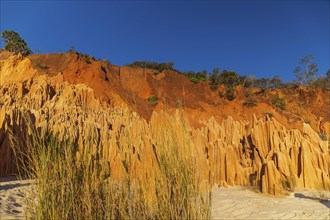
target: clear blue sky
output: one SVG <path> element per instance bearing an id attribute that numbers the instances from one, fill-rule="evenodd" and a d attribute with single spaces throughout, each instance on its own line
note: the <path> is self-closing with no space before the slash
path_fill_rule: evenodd
<path id="1" fill-rule="evenodd" d="M 86 53 L 102 59 L 107 58 L 114 64 L 122 65 L 139 60 L 144 60 L 164 62 L 173 61 L 176 69 L 198 71 L 204 69 L 210 71 L 215 67 L 237 71 L 240 75 L 248 75 L 253 74 L 259 77 L 271 77 L 278 75 L 286 81 L 294 79 L 293 69 L 298 65 L 299 58 L 312 53 L 319 68 L 319 74 L 325 74 L 329 67 L 329 50 L 330 7 L 329 0 L 319 0 L 301 1 L 297 0 L 249 1 L 103 1 L 30 1 L 1 0 L 1 32 L 8 29 L 17 31 L 33 50 L 39 49 L 43 53 L 66 51 L 73 45 L 78 52 Z"/>

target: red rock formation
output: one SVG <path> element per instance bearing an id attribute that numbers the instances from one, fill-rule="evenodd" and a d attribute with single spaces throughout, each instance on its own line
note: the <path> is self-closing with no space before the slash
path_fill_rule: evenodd
<path id="1" fill-rule="evenodd" d="M 179 154 L 184 157 L 191 158 L 196 165 L 196 173 L 201 181 L 201 186 L 207 182 L 221 186 L 234 185 L 251 185 L 257 188 L 262 192 L 275 195 L 283 193 L 286 188 L 305 188 L 330 189 L 329 167 L 330 163 L 328 142 L 321 140 L 318 134 L 305 122 L 301 126 L 304 130 L 292 129 L 287 129 L 274 118 L 267 117 L 259 119 L 255 117 L 250 121 L 236 121 L 230 116 L 220 124 L 213 118 L 203 122 L 200 128 L 191 127 L 189 121 L 190 115 L 181 110 L 177 110 L 173 115 L 162 112 L 154 112 L 148 122 L 124 106 L 118 107 L 112 107 L 107 101 L 99 99 L 91 87 L 80 83 L 72 84 L 65 81 L 65 76 L 61 73 L 51 76 L 37 74 L 28 59 L 23 59 L 19 56 L 12 56 L 5 60 L 1 60 L 0 91 L 0 177 L 16 172 L 14 153 L 10 146 L 10 131 L 23 148 L 27 137 L 32 134 L 30 122 L 42 136 L 51 132 L 61 139 L 68 137 L 74 139 L 80 147 L 76 157 L 84 158 L 89 151 L 94 155 L 100 154 L 104 159 L 104 166 L 108 167 L 108 172 L 115 178 L 123 178 L 125 171 L 123 167 L 123 161 L 128 164 L 132 178 L 136 178 L 153 188 L 154 183 L 147 180 L 157 174 L 159 151 L 176 145 L 180 150 Z"/>

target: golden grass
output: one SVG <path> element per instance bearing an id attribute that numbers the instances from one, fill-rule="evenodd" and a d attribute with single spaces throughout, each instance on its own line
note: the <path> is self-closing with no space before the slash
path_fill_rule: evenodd
<path id="1" fill-rule="evenodd" d="M 29 204 L 28 217 L 40 219 L 206 219 L 210 218 L 211 197 L 209 184 L 201 181 L 201 175 L 198 173 L 195 148 L 190 136 L 189 127 L 183 117 L 179 116 L 175 119 L 167 115 L 155 118 L 149 123 L 126 111 L 113 113 L 111 142 L 101 142 L 97 125 L 91 126 L 85 132 L 88 136 L 87 141 L 82 141 L 68 132 L 62 137 L 51 132 L 46 133 L 37 130 L 29 122 L 30 134 L 26 138 L 24 143 L 19 143 L 13 139 L 13 148 L 17 157 L 21 175 L 26 175 L 30 178 L 36 179 L 35 193 L 37 202 L 29 197 Z"/>

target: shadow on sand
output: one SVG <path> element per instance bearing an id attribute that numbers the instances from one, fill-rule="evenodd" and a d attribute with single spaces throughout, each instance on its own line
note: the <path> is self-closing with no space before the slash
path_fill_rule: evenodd
<path id="1" fill-rule="evenodd" d="M 9 176 L 7 177 L 1 177 L 0 180 L 0 191 L 5 190 L 13 189 L 17 187 L 27 186 L 31 184 L 32 183 L 21 183 L 16 181 L 19 181 L 19 178 L 15 176 Z M 17 182 L 12 182 L 15 181 Z"/>
<path id="2" fill-rule="evenodd" d="M 0 187 L 0 191 L 5 190 L 13 189 L 17 187 L 19 187 L 31 185 L 31 183 L 19 183 L 11 184 L 10 183 L 3 185 L 1 183 Z"/>
<path id="3" fill-rule="evenodd" d="M 329 200 L 324 199 L 324 200 L 322 199 L 309 196 L 307 196 L 301 193 L 296 193 L 293 195 L 297 198 L 308 199 L 318 201 L 322 204 L 326 206 L 326 207 L 330 209 L 330 200 L 328 199 Z"/>

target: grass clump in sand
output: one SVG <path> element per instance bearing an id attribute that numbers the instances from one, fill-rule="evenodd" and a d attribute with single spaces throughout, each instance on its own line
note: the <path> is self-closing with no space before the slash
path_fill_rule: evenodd
<path id="1" fill-rule="evenodd" d="M 184 147 L 176 134 L 181 132 L 173 130 L 172 125 L 152 134 L 152 130 L 130 131 L 134 126 L 130 125 L 123 126 L 119 125 L 123 131 L 117 135 L 121 163 L 112 163 L 107 156 L 107 146 L 100 143 L 95 135 L 88 136 L 89 142 L 85 142 L 82 149 L 77 140 L 70 136 L 61 138 L 51 133 L 40 135 L 37 130 L 32 128 L 32 135 L 26 142 L 24 147 L 13 147 L 19 160 L 21 175 L 26 175 L 30 178 L 36 180 L 35 190 L 36 202 L 34 198 L 30 198 L 29 204 L 28 217 L 40 219 L 206 219 L 210 218 L 210 209 L 211 199 L 209 189 L 201 191 L 194 158 L 188 152 L 189 143 Z M 149 164 L 148 171 L 135 168 L 138 149 L 134 148 L 137 144 L 132 133 L 146 133 L 148 142 L 144 147 L 150 146 L 156 160 L 156 164 Z M 182 139 L 189 140 L 188 136 Z M 151 138 L 158 136 L 155 140 Z"/>

